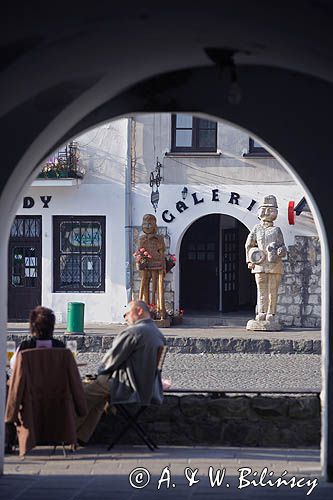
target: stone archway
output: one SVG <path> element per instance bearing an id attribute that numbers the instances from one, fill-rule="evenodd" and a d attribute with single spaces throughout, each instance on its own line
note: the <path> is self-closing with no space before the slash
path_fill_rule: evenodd
<path id="1" fill-rule="evenodd" d="M 76 18 L 75 27 L 65 22 L 55 30 L 49 17 L 42 9 L 36 18 L 34 11 L 26 12 L 24 31 L 14 12 L 2 33 L 8 51 L 2 75 L 3 100 L 0 122 L 3 144 L 0 209 L 2 215 L 0 226 L 3 244 L 0 249 L 1 275 L 6 276 L 7 244 L 10 224 L 16 211 L 16 204 L 26 185 L 32 180 L 35 167 L 59 144 L 102 121 L 128 113 L 148 111 L 200 112 L 207 116 L 226 119 L 248 131 L 276 154 L 290 171 L 295 173 L 307 191 L 307 197 L 317 222 L 323 251 L 323 390 L 322 397 L 323 419 L 322 463 L 325 473 L 333 481 L 333 407 L 327 403 L 333 398 L 333 367 L 328 364 L 329 359 L 333 360 L 333 305 L 328 302 L 333 290 L 333 280 L 330 274 L 331 256 L 329 250 L 333 245 L 333 216 L 328 178 L 331 169 L 327 160 L 331 154 L 332 78 L 330 58 L 331 48 L 325 37 L 330 31 L 331 15 L 322 16 L 318 27 L 312 20 L 318 18 L 320 7 L 331 13 L 329 6 L 307 5 L 302 12 L 304 22 L 307 13 L 309 24 L 299 22 L 299 11 L 282 6 L 264 23 L 258 22 L 257 12 L 233 2 L 228 8 L 182 11 L 181 6 L 176 16 L 164 14 L 161 23 L 149 12 L 134 9 L 129 22 L 130 31 L 122 29 L 127 7 L 126 2 L 114 12 L 114 6 L 89 22 L 91 12 L 67 12 L 67 21 Z M 228 99 L 230 80 L 227 71 L 223 78 L 203 49 L 210 47 L 234 47 L 231 53 L 241 56 L 237 61 L 237 72 L 243 99 L 238 106 Z M 2 280 L 0 291 L 0 326 L 5 332 L 6 320 L 6 280 Z M 307 50 L 308 31 L 317 30 L 312 40 L 318 50 Z M 5 336 L 1 338 L 2 368 L 5 361 Z M 282 40 L 280 27 L 287 17 L 289 22 Z M 269 48 L 267 31 L 276 44 Z M 0 384 L 4 388 L 4 370 L 1 370 Z M 267 14 L 266 4 L 261 10 L 261 15 Z M 112 30 L 105 20 L 113 20 Z M 298 43 L 298 36 L 305 42 L 304 46 Z M 0 412 L 3 408 L 4 397 L 2 393 Z M 137 40 L 137 33 L 147 38 Z M 196 28 L 199 24 L 201 28 L 200 36 Z"/>
<path id="2" fill-rule="evenodd" d="M 33 172 L 28 177 L 24 177 L 25 169 L 30 168 L 31 173 L 35 167 L 35 162 L 39 157 L 38 164 L 42 156 L 41 151 L 45 148 L 45 144 L 53 144 L 52 149 L 55 145 L 51 135 L 54 131 L 52 126 L 48 133 L 48 139 L 45 138 L 45 143 L 34 143 L 31 150 L 28 151 L 17 165 L 16 174 L 11 176 L 7 186 L 7 189 L 1 199 L 1 207 L 4 217 L 2 220 L 2 233 L 7 236 L 9 231 L 10 222 L 14 216 L 16 209 L 16 201 L 24 191 L 24 187 L 33 178 Z M 321 221 L 320 215 L 313 198 L 305 185 L 305 189 L 307 190 L 309 202 L 319 225 L 319 232 L 321 237 L 323 252 L 323 290 L 327 290 L 323 302 L 323 331 L 326 332 L 323 338 L 328 344 L 328 337 L 326 317 L 328 301 L 327 300 L 328 273 L 325 270 L 325 262 L 328 263 L 327 256 L 328 258 L 327 243 L 325 246 L 325 236 L 324 227 Z M 74 132 L 77 133 L 84 130 L 84 126 L 87 126 L 87 123 L 96 124 L 98 119 L 104 119 L 112 113 L 110 109 L 118 110 L 123 109 L 128 112 L 128 100 L 130 96 L 125 94 L 120 98 L 116 99 L 103 109 L 103 113 L 101 117 L 101 109 L 98 114 L 94 114 L 89 117 L 88 122 L 82 122 L 68 132 L 69 137 L 73 136 Z M 203 76 L 197 72 L 193 72 L 192 91 L 193 93 L 192 98 L 196 98 L 200 101 L 199 97 L 196 92 L 197 86 L 197 79 L 201 79 Z M 5 329 L 6 307 L 6 291 L 3 286 L 2 295 L 2 323 L 3 329 Z M 156 104 L 158 110 L 165 110 L 167 94 L 160 97 L 161 101 Z M 185 102 L 185 111 L 193 110 L 195 105 L 191 103 L 191 109 L 189 106 L 188 94 L 182 97 Z M 301 166 L 308 165 L 309 169 L 304 171 L 307 173 L 311 172 L 311 164 L 309 164 L 309 159 L 301 155 L 304 162 Z M 2 247 L 0 262 L 5 263 L 7 258 L 6 252 Z M 295 175 L 289 164 L 280 156 L 280 160 L 293 175 Z M 327 429 L 326 422 L 326 416 L 323 411 L 323 435 L 324 437 Z M 318 180 L 318 176 L 313 176 L 313 187 L 319 189 Z M 233 124 L 238 125 L 242 122 L 235 115 Z M 291 154 L 298 165 L 299 159 L 296 153 L 293 156 L 291 150 Z M 211 116 L 209 112 L 211 106 L 206 106 L 206 115 Z M 246 130 L 251 130 L 251 135 L 260 139 L 250 128 Z M 323 461 L 326 456 L 325 447 L 323 447 Z M 22 178 L 22 183 L 17 183 L 17 178 Z M 325 208 L 325 203 L 329 201 L 324 199 L 322 204 Z M 307 179 L 311 184 L 311 174 Z M 327 443 L 326 439 L 323 439 L 323 446 Z M 244 123 L 248 117 L 247 113 L 244 118 Z M 5 274 L 6 264 L 2 267 Z M 208 76 L 209 72 L 202 70 Z M 274 152 L 278 157 L 279 155 L 276 150 Z M 215 92 L 215 99 L 219 98 Z M 275 109 L 276 115 L 280 111 Z M 140 104 L 138 111 L 141 109 L 142 104 Z M 269 145 L 264 146 L 271 150 Z M 328 396 L 325 391 L 322 395 Z M 228 113 L 222 113 L 223 117 Z M 325 220 L 328 224 L 330 219 Z M 324 383 L 327 380 L 324 376 Z M 204 110 L 204 100 L 202 104 Z M 217 117 L 216 110 L 214 116 Z M 281 135 L 276 137 L 281 139 Z M 317 190 L 317 199 L 319 199 Z M 195 103 L 191 99 L 190 102 Z M 301 177 L 297 177 L 299 181 Z M 3 340 L 3 348 L 4 346 L 4 338 Z M 323 409 L 327 408 L 323 405 Z M 325 468 L 325 460 L 323 464 Z"/>

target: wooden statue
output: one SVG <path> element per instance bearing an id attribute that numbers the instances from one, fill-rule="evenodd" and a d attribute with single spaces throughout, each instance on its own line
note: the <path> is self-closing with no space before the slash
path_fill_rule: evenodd
<path id="1" fill-rule="evenodd" d="M 165 319 L 166 315 L 164 293 L 164 280 L 166 268 L 165 261 L 165 244 L 163 235 L 157 233 L 158 229 L 155 215 L 150 214 L 145 214 L 142 223 L 142 229 L 144 234 L 140 237 L 139 244 L 139 248 L 143 248 L 147 251 L 151 258 L 147 259 L 143 269 L 141 269 L 141 281 L 139 295 L 139 299 L 144 301 L 148 304 L 156 304 L 159 315 L 161 319 Z M 150 300 L 150 281 L 152 281 L 152 295 Z"/>
<path id="2" fill-rule="evenodd" d="M 273 221 L 277 218 L 278 212 L 276 197 L 272 195 L 265 196 L 259 208 L 258 215 L 261 222 L 255 226 L 249 234 L 247 238 L 245 246 L 246 254 L 246 261 L 250 270 L 254 273 L 257 287 L 257 312 L 255 320 L 250 320 L 247 324 L 247 330 L 280 330 L 281 326 L 277 319 L 276 314 L 278 291 L 279 286 L 283 272 L 283 264 L 282 259 L 287 253 L 281 229 L 275 226 Z"/>

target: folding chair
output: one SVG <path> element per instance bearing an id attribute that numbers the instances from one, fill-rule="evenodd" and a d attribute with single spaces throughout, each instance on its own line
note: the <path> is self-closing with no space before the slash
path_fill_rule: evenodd
<path id="1" fill-rule="evenodd" d="M 9 386 L 5 422 L 18 422 L 17 426 L 20 457 L 24 456 L 33 448 L 38 445 L 52 445 L 54 453 L 58 445 L 62 446 L 63 455 L 66 455 L 65 444 L 75 444 L 77 440 L 76 429 L 76 415 L 85 415 L 87 411 L 85 397 L 79 372 L 74 359 L 70 351 L 64 348 L 44 348 L 25 349 L 18 354 Z"/>
<path id="2" fill-rule="evenodd" d="M 116 409 L 116 413 L 120 414 L 126 423 L 126 424 L 119 433 L 113 440 L 107 449 L 108 451 L 112 449 L 128 431 L 131 427 L 136 433 L 148 447 L 152 451 L 158 448 L 157 444 L 147 434 L 143 428 L 138 421 L 139 418 L 150 405 L 144 405 L 140 407 L 137 411 L 132 414 L 126 407 L 126 404 L 114 404 L 113 405 L 111 401 L 111 406 Z M 158 349 L 157 358 L 156 374 L 161 374 L 167 351 L 167 346 L 162 346 Z"/>
<path id="3" fill-rule="evenodd" d="M 16 426 L 12 423 L 5 423 L 5 437 L 6 435 L 5 444 L 5 450 L 6 454 L 10 454 L 16 451 L 16 447 L 18 446 L 18 442 L 16 430 Z M 52 348 L 52 339 L 47 339 L 43 340 L 39 339 L 36 339 L 36 348 Z M 8 390 L 8 381 L 9 377 L 6 373 L 7 378 L 6 389 L 6 400 L 7 402 Z M 65 456 L 66 452 L 63 446 L 63 452 Z M 55 452 L 56 447 L 55 445 L 54 452 Z"/>

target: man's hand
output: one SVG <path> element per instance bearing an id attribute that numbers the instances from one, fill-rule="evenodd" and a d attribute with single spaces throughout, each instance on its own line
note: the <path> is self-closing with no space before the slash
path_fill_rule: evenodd
<path id="1" fill-rule="evenodd" d="M 255 268 L 255 263 L 249 262 L 248 263 L 248 268 L 251 269 L 251 270 Z"/>

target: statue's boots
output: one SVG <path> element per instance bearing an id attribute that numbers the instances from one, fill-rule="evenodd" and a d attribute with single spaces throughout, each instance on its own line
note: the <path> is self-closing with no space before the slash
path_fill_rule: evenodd
<path id="1" fill-rule="evenodd" d="M 266 313 L 259 313 L 257 314 L 255 319 L 258 321 L 265 321 L 266 319 Z"/>

